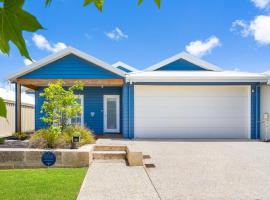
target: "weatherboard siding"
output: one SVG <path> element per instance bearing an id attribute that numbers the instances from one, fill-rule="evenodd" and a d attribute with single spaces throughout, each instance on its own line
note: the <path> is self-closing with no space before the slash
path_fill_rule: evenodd
<path id="1" fill-rule="evenodd" d="M 251 139 L 259 139 L 260 137 L 260 85 L 258 84 L 252 84 L 251 87 Z"/>
<path id="2" fill-rule="evenodd" d="M 83 79 L 87 78 L 92 79 L 102 79 L 123 78 L 118 75 L 111 72 L 101 67 L 89 62 L 74 55 L 69 55 L 62 58 L 44 66 L 23 76 L 19 77 L 22 78 L 38 78 L 43 79 L 41 78 L 48 79 Z"/>
<path id="3" fill-rule="evenodd" d="M 122 133 L 124 138 L 130 138 L 130 139 L 134 138 L 134 84 L 126 83 L 123 87 L 122 94 L 123 102 L 122 117 L 123 115 L 122 122 Z"/>
<path id="4" fill-rule="evenodd" d="M 164 70 L 169 71 L 205 71 L 207 70 L 197 65 L 191 63 L 183 59 L 178 59 L 180 60 L 175 61 L 164 66 L 154 71 L 166 71 Z"/>
<path id="5" fill-rule="evenodd" d="M 122 98 L 121 100 L 122 92 L 122 88 L 120 87 L 85 87 L 83 91 L 79 92 L 76 92 L 76 94 L 82 94 L 84 97 L 84 123 L 86 127 L 94 131 L 95 134 L 104 134 L 103 127 L 104 122 L 103 117 L 103 109 L 104 111 L 103 102 L 103 96 L 106 95 L 119 95 L 120 97 L 120 122 L 122 121 Z M 35 129 L 37 130 L 46 127 L 46 124 L 43 123 L 40 118 L 44 115 L 40 113 L 42 104 L 44 100 L 44 98 L 38 95 L 42 92 L 43 88 L 39 88 L 36 92 L 36 107 L 35 112 L 36 116 Z M 94 117 L 91 117 L 91 112 L 95 113 Z M 120 123 L 120 129 L 121 131 L 122 129 L 122 123 Z"/>
<path id="6" fill-rule="evenodd" d="M 132 71 L 121 66 L 117 66 L 119 67 L 115 67 L 127 73 L 133 72 Z"/>

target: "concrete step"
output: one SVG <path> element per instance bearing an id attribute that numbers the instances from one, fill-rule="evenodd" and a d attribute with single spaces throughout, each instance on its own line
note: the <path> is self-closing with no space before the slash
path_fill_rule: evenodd
<path id="1" fill-rule="evenodd" d="M 94 151 L 126 151 L 127 147 L 124 145 L 108 145 L 110 144 L 106 145 L 108 144 L 104 145 L 106 144 L 102 145 L 101 144 L 99 145 L 95 145 L 94 147 Z"/>
<path id="2" fill-rule="evenodd" d="M 126 151 L 93 151 L 93 159 L 111 160 L 116 159 L 125 159 L 126 157 Z"/>

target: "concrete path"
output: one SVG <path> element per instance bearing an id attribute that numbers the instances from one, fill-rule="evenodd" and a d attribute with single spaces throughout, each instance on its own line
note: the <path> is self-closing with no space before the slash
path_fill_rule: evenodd
<path id="1" fill-rule="evenodd" d="M 150 155 L 150 159 L 144 160 L 148 163 L 153 163 L 156 168 L 128 167 L 123 163 L 100 163 L 94 162 L 88 172 L 85 183 L 83 185 L 79 200 L 94 199 L 110 200 L 111 199 L 146 200 L 151 199 L 174 200 L 184 199 L 193 200 L 225 200 L 229 199 L 246 200 L 270 200 L 270 143 L 266 143 L 253 141 L 221 140 L 140 140 L 135 141 L 128 141 L 142 150 L 145 155 Z M 126 141 L 113 141 L 116 142 L 128 142 Z"/>
<path id="2" fill-rule="evenodd" d="M 124 161 L 94 161 L 88 171 L 82 186 L 77 200 L 141 200 L 158 200 L 159 198 L 156 191 L 151 182 L 145 171 L 144 167 L 128 167 Z"/>

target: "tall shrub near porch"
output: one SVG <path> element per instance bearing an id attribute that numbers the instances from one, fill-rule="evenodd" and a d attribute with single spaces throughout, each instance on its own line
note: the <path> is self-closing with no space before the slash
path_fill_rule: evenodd
<path id="1" fill-rule="evenodd" d="M 83 90 L 83 84 L 80 82 L 75 82 L 75 84 L 67 89 L 66 90 L 63 86 L 64 82 L 61 80 L 59 80 L 55 83 L 49 83 L 48 87 L 44 89 L 43 93 L 40 94 L 40 96 L 44 97 L 44 101 L 42 107 L 41 106 L 41 111 L 44 115 L 41 119 L 44 123 L 48 124 L 50 128 L 51 127 L 53 126 L 58 127 L 62 130 L 68 125 L 68 120 L 75 117 L 77 114 L 82 112 L 81 107 L 81 105 L 77 102 L 77 98 L 73 91 L 76 91 Z"/>

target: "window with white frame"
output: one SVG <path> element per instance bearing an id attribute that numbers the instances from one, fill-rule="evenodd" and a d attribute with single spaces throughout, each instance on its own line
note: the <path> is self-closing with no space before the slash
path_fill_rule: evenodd
<path id="1" fill-rule="evenodd" d="M 79 98 L 77 98 L 77 102 L 81 105 L 81 113 L 77 113 L 77 115 L 73 118 L 69 120 L 69 124 L 74 125 L 79 125 L 83 126 L 84 124 L 83 112 L 84 110 L 84 99 L 83 97 L 85 96 L 81 95 L 75 95 Z"/>

